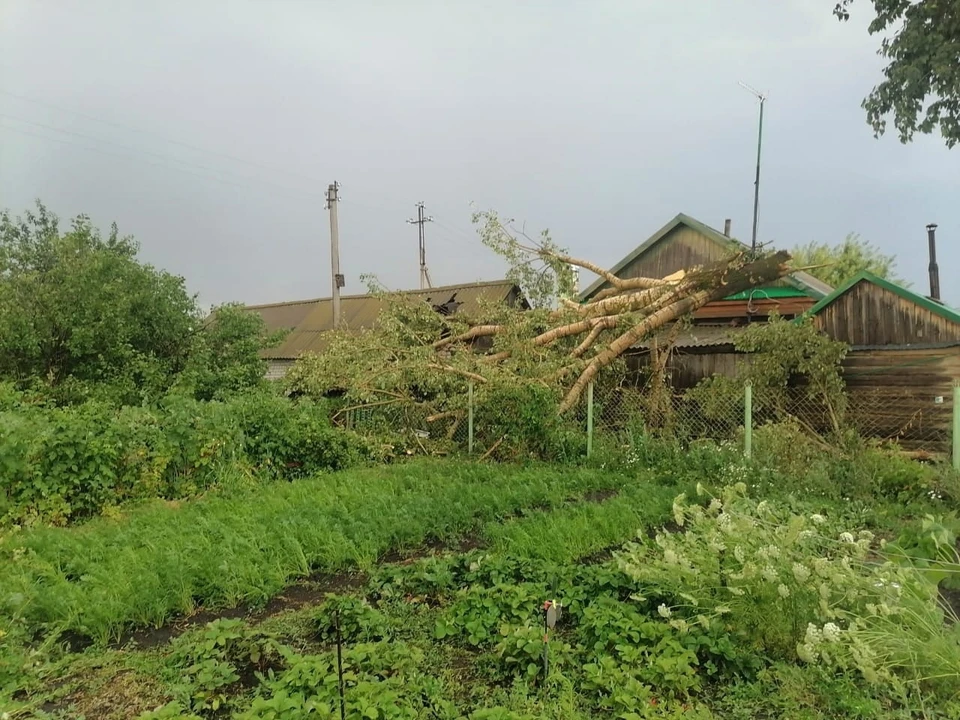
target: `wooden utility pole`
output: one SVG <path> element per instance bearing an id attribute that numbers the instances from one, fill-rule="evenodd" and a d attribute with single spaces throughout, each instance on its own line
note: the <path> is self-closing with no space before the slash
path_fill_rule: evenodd
<path id="1" fill-rule="evenodd" d="M 420 289 L 426 289 L 432 287 L 426 262 L 425 249 L 425 238 L 424 229 L 425 223 L 434 221 L 432 216 L 424 216 L 424 204 L 421 200 L 416 206 L 418 211 L 418 215 L 416 219 L 407 219 L 408 223 L 418 225 L 419 245 L 420 275 Z"/>
<path id="2" fill-rule="evenodd" d="M 340 273 L 339 258 L 339 246 L 337 209 L 339 184 L 335 182 L 328 186 L 326 207 L 329 211 L 330 221 L 332 291 L 332 305 L 333 325 L 334 329 L 339 328 L 341 323 L 340 290 L 345 285 L 344 276 Z"/>

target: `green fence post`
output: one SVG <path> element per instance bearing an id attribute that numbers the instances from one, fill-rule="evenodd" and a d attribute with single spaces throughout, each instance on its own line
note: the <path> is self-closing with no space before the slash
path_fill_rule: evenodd
<path id="1" fill-rule="evenodd" d="M 953 417 L 952 440 L 952 460 L 953 468 L 960 473 L 960 382 L 955 382 L 953 389 L 953 406 L 952 411 Z"/>
<path id="2" fill-rule="evenodd" d="M 588 386 L 587 391 L 587 457 L 591 457 L 593 442 L 594 420 L 594 383 L 591 381 Z"/>
<path id="3" fill-rule="evenodd" d="M 745 386 L 744 403 L 745 401 L 744 416 L 744 454 L 747 459 L 750 459 L 752 455 L 752 432 L 753 428 L 752 407 L 752 385 L 748 382 Z"/>
<path id="4" fill-rule="evenodd" d="M 472 381 L 468 383 L 468 454 L 472 454 L 474 446 L 474 385 Z"/>

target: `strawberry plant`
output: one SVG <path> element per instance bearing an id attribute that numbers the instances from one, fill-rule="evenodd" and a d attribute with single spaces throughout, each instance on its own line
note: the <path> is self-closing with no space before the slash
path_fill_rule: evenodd
<path id="1" fill-rule="evenodd" d="M 494 650 L 499 659 L 500 667 L 505 676 L 522 676 L 532 680 L 538 676 L 542 677 L 544 669 L 544 633 L 542 627 L 528 625 L 520 627 L 505 627 L 500 630 L 501 637 Z M 555 637 L 551 637 L 548 646 L 549 669 L 551 673 L 568 663 L 573 653 L 571 646 Z"/>
<path id="2" fill-rule="evenodd" d="M 502 626 L 523 624 L 533 620 L 537 615 L 544 588 L 525 583 L 519 585 L 499 584 L 489 587 L 476 585 L 460 592 L 454 602 L 436 624 L 434 635 L 437 639 L 459 637 L 469 646 L 478 647 L 488 645 L 495 641 Z"/>

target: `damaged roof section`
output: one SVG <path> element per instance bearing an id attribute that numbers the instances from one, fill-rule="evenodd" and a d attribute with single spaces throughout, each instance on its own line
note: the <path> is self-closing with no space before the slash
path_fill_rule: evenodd
<path id="1" fill-rule="evenodd" d="M 294 360 L 304 353 L 318 353 L 326 347 L 326 334 L 333 329 L 332 299 L 327 298 L 248 306 L 247 311 L 259 313 L 269 331 L 288 330 L 289 334 L 279 346 L 262 351 L 262 357 L 274 360 Z M 502 280 L 453 285 L 419 290 L 402 291 L 394 294 L 425 301 L 437 312 L 445 316 L 478 310 L 482 304 L 499 302 L 511 305 L 525 305 L 520 288 L 510 281 Z M 375 324 L 389 296 L 365 294 L 341 296 L 341 310 L 343 326 L 350 329 L 370 328 Z"/>

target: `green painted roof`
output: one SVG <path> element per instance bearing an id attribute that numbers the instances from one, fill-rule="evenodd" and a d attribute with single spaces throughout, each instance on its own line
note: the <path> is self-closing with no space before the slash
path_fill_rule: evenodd
<path id="1" fill-rule="evenodd" d="M 944 305 L 867 271 L 862 271 L 851 279 L 818 302 L 808 311 L 808 315 L 815 315 L 828 306 L 861 282 L 868 282 L 878 286 L 910 302 L 914 303 L 932 313 L 960 325 L 960 313 Z"/>
<path id="2" fill-rule="evenodd" d="M 678 226 L 685 225 L 699 232 L 708 238 L 733 251 L 741 251 L 748 247 L 739 241 L 730 237 L 683 213 L 679 214 L 611 268 L 610 272 L 616 275 L 650 249 Z M 787 275 L 784 279 L 790 286 L 808 296 L 818 300 L 827 296 L 833 290 L 830 286 L 803 271 L 798 271 Z M 584 302 L 602 288 L 606 281 L 602 276 L 581 293 L 580 300 Z"/>
<path id="3" fill-rule="evenodd" d="M 784 298 L 809 297 L 808 293 L 792 287 L 772 286 L 770 287 L 759 287 L 749 290 L 742 291 L 723 298 L 725 300 L 749 300 L 753 298 L 767 299 Z"/>

